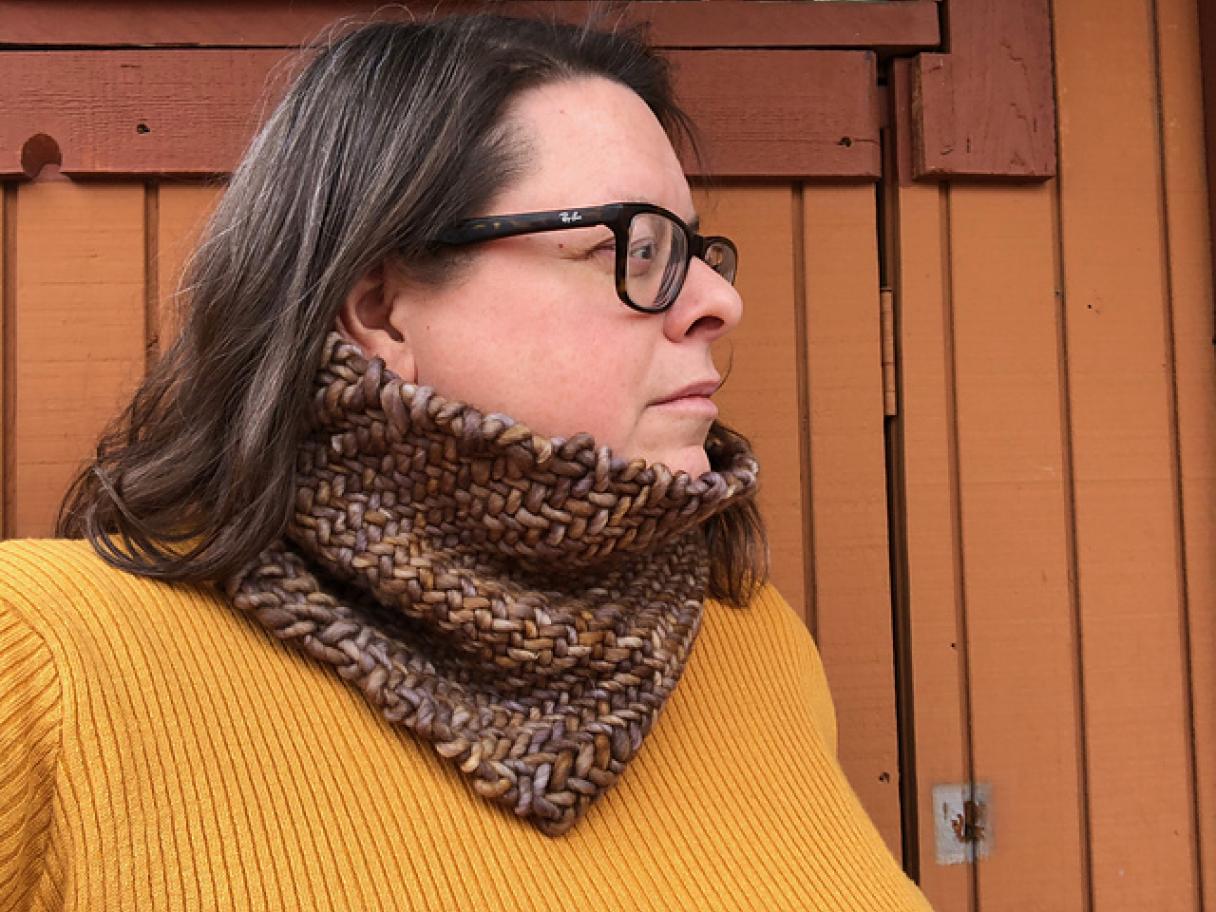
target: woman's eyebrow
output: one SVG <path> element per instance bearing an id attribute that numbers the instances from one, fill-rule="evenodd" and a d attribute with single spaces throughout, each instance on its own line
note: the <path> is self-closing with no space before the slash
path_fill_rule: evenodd
<path id="1" fill-rule="evenodd" d="M 652 198 L 649 194 L 623 193 L 609 194 L 617 199 L 624 201 L 647 203 L 647 204 L 659 206 L 662 208 L 669 208 L 657 200 Z M 691 219 L 685 222 L 694 233 L 700 233 L 701 221 L 699 214 L 694 213 Z M 673 208 L 668 211 L 673 211 L 678 217 L 683 218 L 678 211 Z"/>

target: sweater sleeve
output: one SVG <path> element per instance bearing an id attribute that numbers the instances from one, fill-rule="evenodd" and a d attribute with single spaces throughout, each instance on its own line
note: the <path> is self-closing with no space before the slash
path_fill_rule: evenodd
<path id="1" fill-rule="evenodd" d="M 0 600 L 0 912 L 16 912 L 32 908 L 42 871 L 52 813 L 60 738 L 60 685 L 52 655 L 42 637 L 23 620 L 14 609 Z"/>

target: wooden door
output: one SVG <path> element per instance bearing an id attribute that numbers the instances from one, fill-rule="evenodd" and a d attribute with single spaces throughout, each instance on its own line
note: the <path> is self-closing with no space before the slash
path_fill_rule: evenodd
<path id="1" fill-rule="evenodd" d="M 899 416 L 895 426 L 899 588 L 906 605 L 915 760 L 920 880 L 938 909 L 1197 910 L 1216 908 L 1216 703 L 1216 472 L 1216 376 L 1195 3 L 1185 0 L 1117 4 L 1080 0 L 1053 6 L 1049 51 L 1056 82 L 1058 175 L 1045 183 L 980 180 L 916 181 L 914 118 L 902 119 L 886 191 L 899 369 Z M 973 864 L 941 864 L 933 849 L 944 821 L 969 831 Z M 951 4 L 964 17 L 959 36 L 1025 12 L 1026 5 Z M 1010 47 L 991 47 L 991 68 L 968 71 L 980 95 L 1002 67 L 1021 71 L 1033 57 Z M 943 821 L 939 787 L 972 783 L 981 796 L 961 819 Z M 913 62 L 897 61 L 891 71 L 895 110 L 915 111 Z M 1023 125 L 1035 121 L 1035 106 L 1011 101 Z"/>

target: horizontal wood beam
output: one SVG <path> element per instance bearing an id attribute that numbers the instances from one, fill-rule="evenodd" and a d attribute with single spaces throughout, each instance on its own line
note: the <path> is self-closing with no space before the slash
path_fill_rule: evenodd
<path id="1" fill-rule="evenodd" d="M 316 42 L 327 25 L 344 16 L 371 17 L 373 5 L 339 0 L 256 3 L 214 0 L 196 0 L 188 4 L 165 3 L 161 0 L 126 0 L 122 2 L 43 0 L 35 4 L 0 0 L 0 47 L 147 47 L 170 46 L 231 47 L 287 47 Z M 906 53 L 939 47 L 938 0 L 896 0 L 892 2 L 818 3 L 801 0 L 676 0 L 634 0 L 611 14 L 610 19 L 649 23 L 651 41 L 662 47 L 710 48 L 715 47 L 868 48 L 887 53 Z M 475 9 L 513 14 L 551 16 L 568 21 L 584 22 L 592 5 L 584 0 L 505 0 L 493 3 L 458 0 L 415 2 L 380 11 L 376 18 L 405 18 L 437 12 L 464 12 Z"/>
<path id="2" fill-rule="evenodd" d="M 880 116 L 877 95 L 876 57 L 869 51 L 765 51 L 719 50 L 667 52 L 675 64 L 677 96 L 707 139 L 706 172 L 719 177 L 856 178 L 875 180 L 881 178 Z M 685 164 L 690 173 L 702 173 L 699 164 L 689 161 Z"/>
<path id="3" fill-rule="evenodd" d="M 196 178 L 230 173 L 266 115 L 285 90 L 291 69 L 284 59 L 296 53 L 277 49 L 7 51 L 0 55 L 0 178 L 33 177 L 46 163 L 58 163 L 61 172 L 76 179 L 145 175 Z M 686 161 L 690 174 L 738 177 L 877 179 L 881 174 L 875 55 L 869 51 L 743 50 L 679 50 L 667 52 L 674 65 L 677 94 L 704 135 L 705 163 Z"/>

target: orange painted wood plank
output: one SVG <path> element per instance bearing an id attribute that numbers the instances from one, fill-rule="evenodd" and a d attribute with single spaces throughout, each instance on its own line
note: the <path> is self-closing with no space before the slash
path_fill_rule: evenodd
<path id="1" fill-rule="evenodd" d="M 962 569 L 959 543 L 957 465 L 948 311 L 944 188 L 912 183 L 910 176 L 910 139 L 905 118 L 900 124 L 899 152 L 906 181 L 890 181 L 886 189 L 895 231 L 889 259 L 893 262 L 900 394 L 895 430 L 904 526 L 892 535 L 904 548 L 908 651 L 911 666 L 912 742 L 916 778 L 917 854 L 915 861 L 921 887 L 937 912 L 974 912 L 972 865 L 936 862 L 936 823 L 941 811 L 933 800 L 933 787 L 971 781 L 962 589 Z M 900 111 L 909 111 L 908 61 L 897 61 L 894 85 Z"/>
<path id="2" fill-rule="evenodd" d="M 1200 71 L 1202 79 L 1205 147 L 1210 150 L 1216 149 L 1216 6 L 1209 2 L 1199 2 L 1197 27 L 1200 53 Z M 1207 187 L 1209 207 L 1209 235 L 1212 242 L 1210 255 L 1216 263 L 1216 155 L 1207 154 Z"/>
<path id="3" fill-rule="evenodd" d="M 1116 16 L 1099 0 L 1056 4 L 1055 40 L 1060 111 L 1060 194 L 1070 419 L 1075 485 L 1077 561 L 1085 695 L 1085 728 L 1094 908 L 1114 912 L 1151 909 L 1190 910 L 1197 908 L 1194 801 L 1190 764 L 1191 734 L 1187 709 L 1179 490 L 1167 335 L 1170 327 L 1153 42 L 1152 0 L 1124 3 Z"/>
<path id="4" fill-rule="evenodd" d="M 6 51 L 0 58 L 0 176 L 34 176 L 46 162 L 59 162 L 61 172 L 73 177 L 150 175 L 196 177 L 229 174 L 260 124 L 260 118 L 282 97 L 292 72 L 306 62 L 283 49 L 186 49 L 178 50 Z M 671 50 L 676 93 L 704 135 L 708 167 L 718 176 L 802 177 L 811 176 L 876 178 L 880 172 L 874 53 L 869 51 L 741 50 Z M 689 171 L 701 174 L 701 163 L 689 159 Z"/>
<path id="5" fill-rule="evenodd" d="M 807 398 L 810 405 L 810 454 L 816 632 L 837 707 L 841 764 L 896 858 L 902 854 L 888 538 L 875 192 L 873 186 L 805 186 L 803 229 L 805 268 Z"/>
<path id="6" fill-rule="evenodd" d="M 977 907 L 987 912 L 1033 908 L 1084 909 L 1086 892 L 1078 730 L 1077 658 L 1070 584 L 1069 493 L 1061 414 L 1061 377 L 1053 238 L 1054 202 L 1052 187 L 952 187 L 948 191 L 951 350 L 953 363 L 971 741 L 975 781 L 991 786 L 987 858 L 977 862 Z"/>
<path id="7" fill-rule="evenodd" d="M 1197 854 L 1203 891 L 1200 908 L 1216 910 L 1216 458 L 1216 357 L 1211 339 L 1216 338 L 1214 313 L 1202 115 L 1204 104 L 1200 75 L 1197 7 L 1188 0 L 1159 0 L 1156 5 L 1163 130 L 1165 211 L 1167 217 L 1171 322 L 1176 398 L 1186 603 L 1189 626 L 1190 678 L 1198 828 Z"/>
<path id="8" fill-rule="evenodd" d="M 157 283 L 157 345 L 162 352 L 176 337 L 180 324 L 179 301 L 175 299 L 187 257 L 193 252 L 206 219 L 210 214 L 224 189 L 219 186 L 177 185 L 162 183 L 157 191 L 156 254 L 155 264 Z"/>
<path id="9" fill-rule="evenodd" d="M 66 180 L 44 180 L 20 186 L 16 202 L 15 285 L 11 330 L 14 395 L 12 476 L 9 480 L 12 505 L 7 532 L 14 536 L 50 535 L 57 506 L 79 464 L 93 452 L 98 435 L 134 389 L 144 370 L 144 189 L 142 185 L 77 186 Z"/>
<path id="10" fill-rule="evenodd" d="M 45 0 L 36 4 L 4 1 L 0 3 L 0 44 L 153 46 L 158 45 L 292 46 L 315 39 L 333 20 L 353 13 L 369 17 L 373 11 L 366 3 L 339 0 L 283 3 L 212 2 L 188 7 L 170 6 L 155 0 L 127 0 L 123 2 L 82 2 L 78 0 Z M 627 21 L 649 23 L 651 40 L 660 46 L 693 47 L 763 46 L 880 47 L 904 52 L 940 44 L 936 0 L 902 0 L 896 3 L 807 3 L 800 0 L 756 4 L 747 0 L 720 0 L 712 4 L 635 0 L 622 10 Z M 584 22 L 591 4 L 582 2 L 495 0 L 495 11 L 512 14 L 553 16 L 578 23 Z M 485 10 L 486 2 L 416 1 L 397 4 L 397 18 L 449 10 Z M 394 18 L 394 7 L 381 7 L 376 18 Z"/>
<path id="11" fill-rule="evenodd" d="M 795 260 L 792 191 L 788 186 L 753 187 L 733 185 L 695 193 L 695 201 L 706 232 L 726 234 L 741 250 L 737 285 L 744 303 L 743 319 L 735 331 L 714 346 L 715 364 L 727 381 L 716 397 L 724 421 L 750 437 L 761 465 L 759 500 L 769 532 L 773 581 L 780 592 L 805 620 L 810 616 L 804 579 L 805 544 L 804 540 L 801 466 L 795 298 Z"/>

